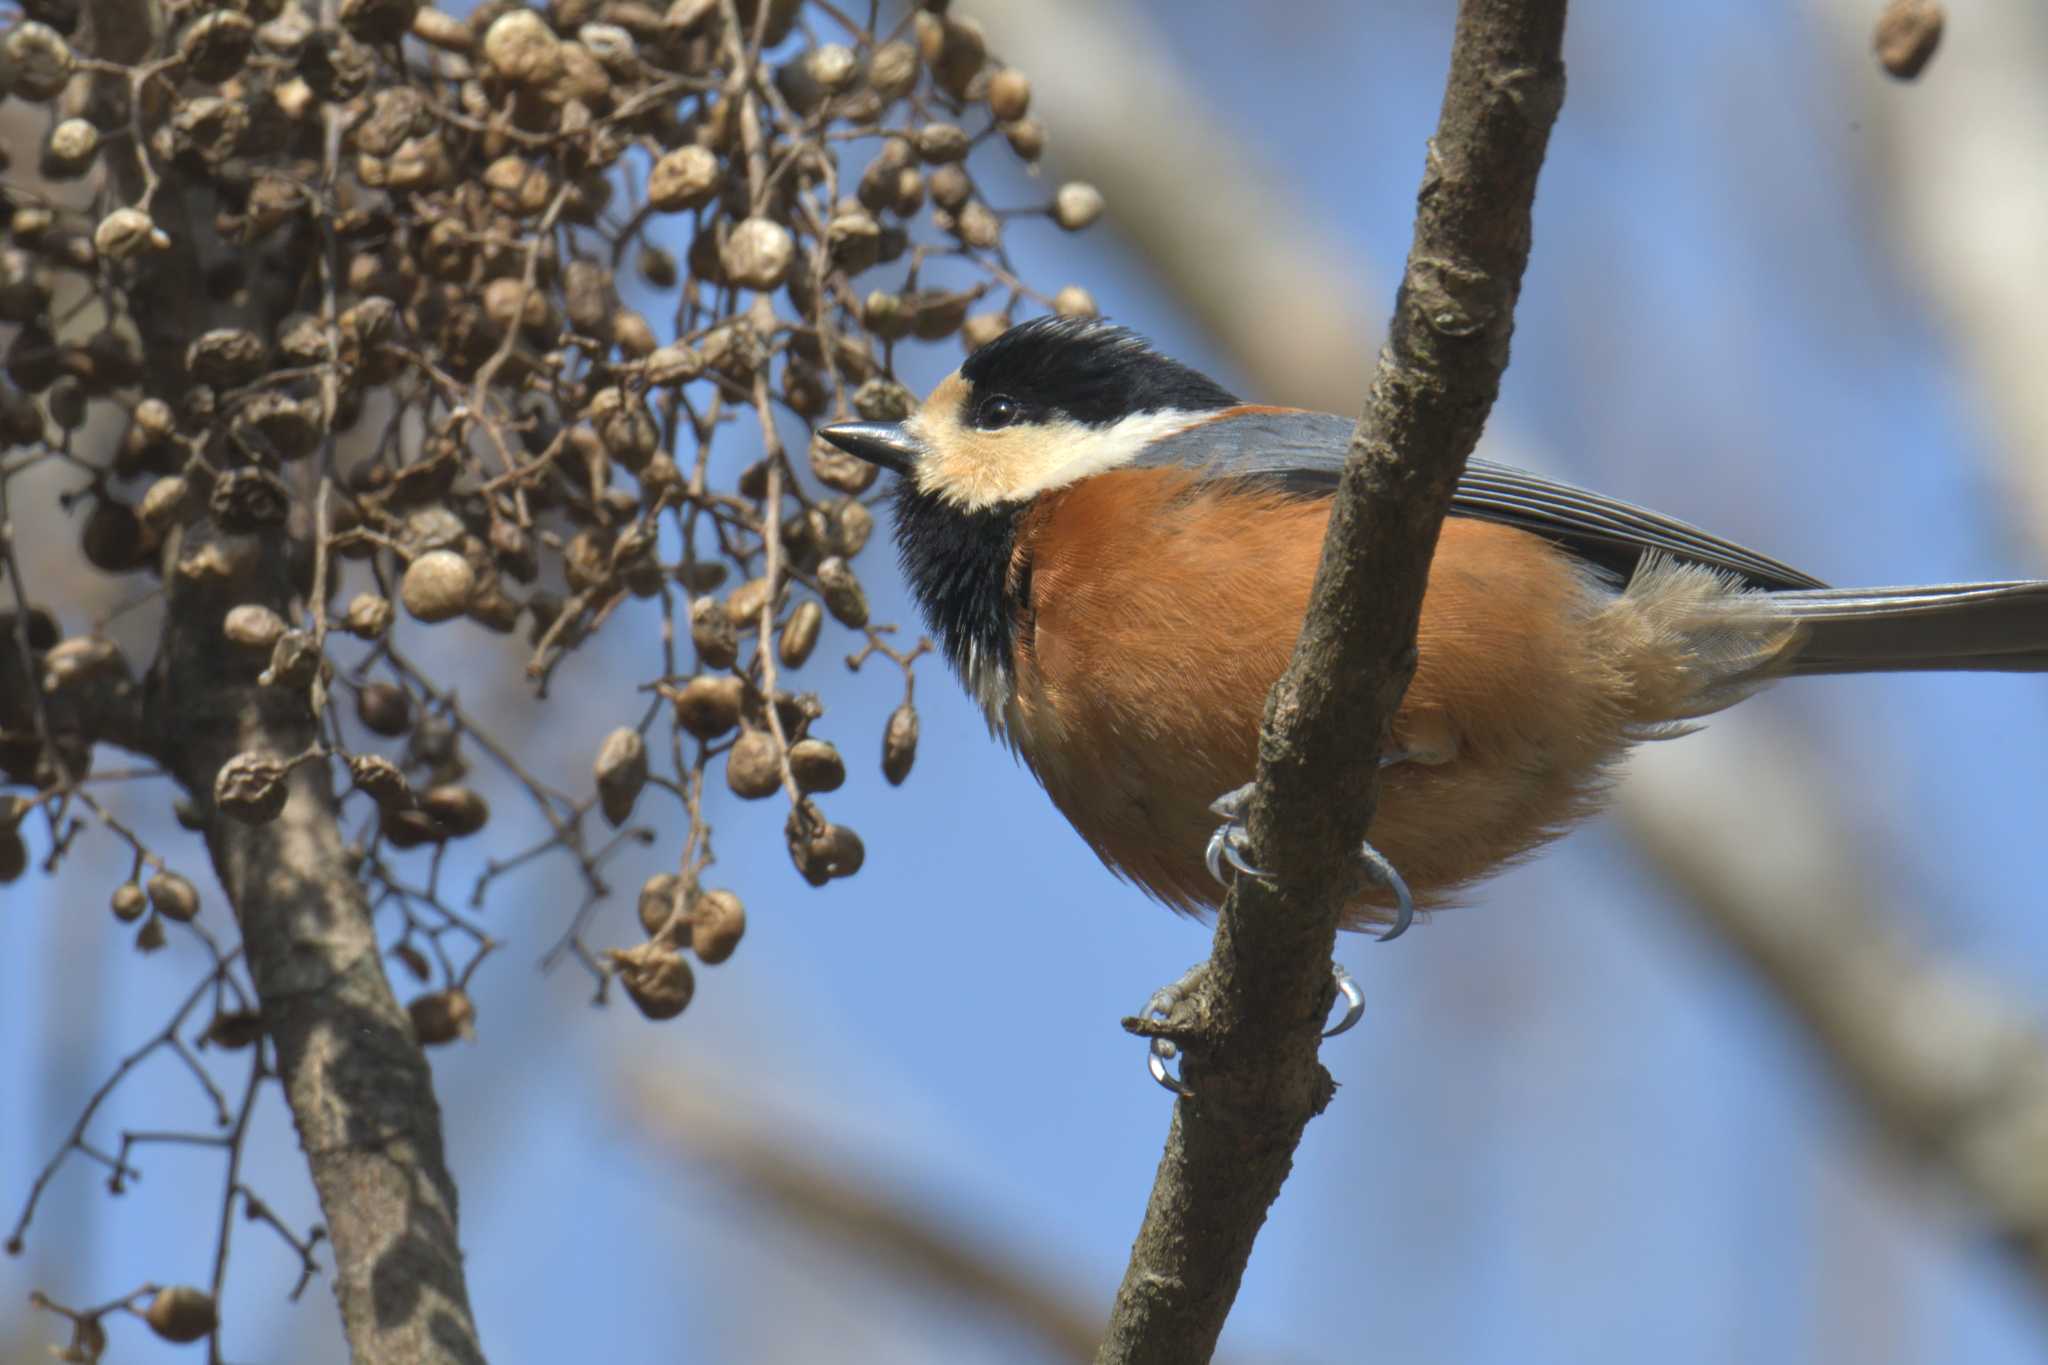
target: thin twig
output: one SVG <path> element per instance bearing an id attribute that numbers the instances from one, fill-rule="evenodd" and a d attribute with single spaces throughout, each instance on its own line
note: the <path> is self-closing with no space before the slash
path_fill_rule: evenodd
<path id="1" fill-rule="evenodd" d="M 1551 125 L 1563 98 L 1564 0 L 1463 0 L 1443 107 L 1419 194 L 1415 236 L 1389 335 L 1338 489 L 1302 639 L 1268 703 L 1249 822 L 1256 865 L 1278 870 L 1270 880 L 1240 879 L 1220 912 L 1212 958 L 1174 1021 L 1192 1097 L 1178 1101 L 1158 1175 L 1098 1362 L 1188 1362 L 1211 1356 L 1259 1229 L 1286 1176 L 1305 1124 L 1326 1105 L 1335 1087 L 1316 1059 L 1321 1023 L 1333 993 L 1329 967 L 1341 907 L 1359 890 L 1357 851 L 1377 799 L 1376 757 L 1411 673 L 1422 592 L 1447 502 L 1498 391 L 1530 239 L 1530 208 Z"/>

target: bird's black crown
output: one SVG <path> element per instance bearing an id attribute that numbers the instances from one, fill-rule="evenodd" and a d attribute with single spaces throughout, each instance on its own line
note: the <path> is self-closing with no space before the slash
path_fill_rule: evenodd
<path id="1" fill-rule="evenodd" d="M 1128 329 L 1100 319 L 1047 316 L 1021 323 L 969 356 L 959 371 L 981 400 L 998 393 L 1012 399 L 1033 415 L 1060 415 L 1090 426 L 1105 426 L 1134 415 L 1165 410 L 1207 411 L 1236 405 L 1239 399 L 1207 376 L 1151 349 L 1142 337 Z"/>

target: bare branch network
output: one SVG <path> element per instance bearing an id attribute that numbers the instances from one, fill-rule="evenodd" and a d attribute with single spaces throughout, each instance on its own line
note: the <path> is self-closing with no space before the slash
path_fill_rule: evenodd
<path id="1" fill-rule="evenodd" d="M 883 658 L 904 680 L 877 747 L 889 782 L 906 778 L 918 747 L 913 668 L 927 647 L 872 619 L 855 562 L 873 533 L 873 469 L 810 438 L 821 421 L 907 415 L 895 362 L 905 344 L 989 340 L 1022 311 L 1093 312 L 1085 290 L 1042 292 L 1018 277 L 1004 235 L 1020 219 L 1085 229 L 1103 209 L 1091 186 L 1031 187 L 1044 140 L 1025 75 L 992 59 L 972 20 L 794 0 L 558 0 L 543 10 L 492 2 L 463 18 L 406 0 L 183 5 L 30 0 L 0 35 L 0 80 L 40 142 L 8 172 L 0 286 L 6 384 L 0 387 L 0 802 L 0 882 L 114 851 L 109 908 L 148 953 L 178 933 L 203 945 L 209 966 L 179 1009 L 107 1078 L 28 1193 L 8 1245 L 20 1249 L 49 1180 L 74 1158 L 103 1167 L 117 1193 L 158 1141 L 218 1147 L 227 1168 L 211 1284 L 48 1308 L 72 1321 L 74 1359 L 97 1358 L 109 1317 L 133 1310 L 218 1359 L 233 1211 L 269 1224 L 312 1274 L 325 1237 L 345 1324 L 358 1359 L 480 1360 L 424 1045 L 468 1035 L 476 1020 L 466 985 L 497 939 L 481 917 L 502 879 L 552 858 L 572 865 L 583 889 L 554 950 L 659 1019 L 689 1005 L 697 968 L 727 960 L 745 933 L 743 897 L 711 883 L 716 792 L 786 804 L 785 843 L 797 875 L 816 886 L 860 871 L 862 840 L 825 806 L 847 773 L 821 694 L 791 684 L 837 631 L 849 669 Z M 636 690 L 583 772 L 540 771 L 530 737 L 490 732 L 435 630 L 545 699 L 563 661 L 634 620 Z M 288 1228 L 238 1176 L 247 1116 L 269 1079 L 284 1090 L 312 1164 L 325 1227 Z M 203 1117 L 110 1136 L 106 1104 L 137 1065 L 166 1052 L 191 1072 Z M 105 795 L 107 782 L 170 778 L 180 821 L 202 834 L 233 921 L 203 913 L 210 881 Z M 640 941 L 605 949 L 591 935 L 615 853 L 651 841 L 673 848 L 673 867 L 639 889 Z M 448 848 L 495 828 L 485 789 L 515 791 L 541 832 L 456 884 Z M 55 514 L 76 525 L 75 563 L 31 570 L 12 529 Z M 129 660 L 110 628 L 147 622 L 155 657 Z M 112 609 L 85 605 L 107 579 L 123 585 Z M 418 992 L 401 1006 L 385 960 Z"/>

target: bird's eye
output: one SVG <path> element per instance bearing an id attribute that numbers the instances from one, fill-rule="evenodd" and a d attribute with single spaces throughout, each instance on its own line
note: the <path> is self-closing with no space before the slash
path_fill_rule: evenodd
<path id="1" fill-rule="evenodd" d="M 976 410 L 975 425 L 982 430 L 996 430 L 1012 425 L 1021 417 L 1021 406 L 1013 399 L 1000 395 L 994 395 L 982 401 Z"/>

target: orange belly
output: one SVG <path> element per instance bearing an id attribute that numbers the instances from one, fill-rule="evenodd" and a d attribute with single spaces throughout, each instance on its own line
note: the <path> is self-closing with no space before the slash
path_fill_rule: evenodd
<path id="1" fill-rule="evenodd" d="M 1292 656 L 1326 529 L 1327 502 L 1195 480 L 1183 472 L 1145 469 L 1106 473 L 1044 498 L 1019 530 L 1018 556 L 1030 562 L 1030 616 L 1016 636 L 1015 693 L 1005 718 L 1013 740 L 1058 807 L 1108 865 L 1178 910 L 1216 906 L 1224 892 L 1203 867 L 1203 848 L 1218 822 L 1208 803 L 1254 776 L 1257 737 L 1268 692 Z M 1592 807 L 1609 764 L 1670 706 L 1668 678 L 1646 674 L 1678 666 L 1665 642 L 1639 640 L 1613 618 L 1614 595 L 1593 585 L 1563 553 L 1535 535 L 1489 523 L 1456 517 L 1445 523 L 1422 612 L 1416 673 L 1397 718 L 1394 742 L 1417 757 L 1388 768 L 1369 838 L 1429 905 L 1551 838 Z M 1370 898 L 1348 909 L 1354 928 L 1383 916 Z"/>

